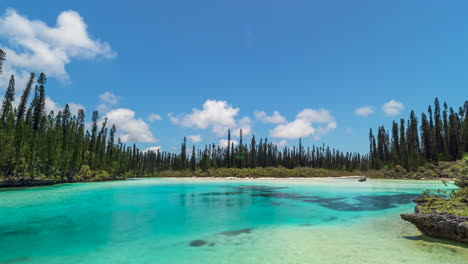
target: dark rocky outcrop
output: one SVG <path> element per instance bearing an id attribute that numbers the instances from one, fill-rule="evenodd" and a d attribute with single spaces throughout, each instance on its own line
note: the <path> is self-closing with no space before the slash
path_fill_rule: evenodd
<path id="1" fill-rule="evenodd" d="M 414 214 L 401 214 L 401 218 L 413 224 L 423 233 L 430 236 L 448 239 L 464 243 L 468 243 L 468 217 L 464 217 L 446 214 L 434 214 L 416 213 Z"/>
<path id="2" fill-rule="evenodd" d="M 436 207 L 430 207 L 436 201 L 448 202 L 449 200 L 441 196 L 435 195 L 429 195 L 427 196 L 422 196 L 414 198 L 413 201 L 417 203 L 413 214 L 401 214 L 402 219 L 415 225 L 420 231 L 426 235 L 436 237 L 447 239 L 464 243 L 468 243 L 468 217 L 464 216 L 459 216 L 439 211 L 438 212 Z"/>
<path id="3" fill-rule="evenodd" d="M 21 177 L 19 178 L 12 178 L 0 180 L 0 188 L 19 187 L 28 187 L 39 186 L 52 185 L 64 183 L 88 182 L 103 182 L 108 181 L 127 180 L 124 178 L 120 178 L 102 179 L 96 180 L 92 179 L 75 181 L 71 181 L 55 179 L 45 179 L 26 177 Z"/>
<path id="4" fill-rule="evenodd" d="M 22 177 L 24 178 L 18 178 L 10 179 L 0 180 L 0 188 L 13 187 L 26 187 L 35 186 L 52 185 L 56 184 L 61 183 L 59 180 L 47 179 L 35 179 L 27 177 Z"/>

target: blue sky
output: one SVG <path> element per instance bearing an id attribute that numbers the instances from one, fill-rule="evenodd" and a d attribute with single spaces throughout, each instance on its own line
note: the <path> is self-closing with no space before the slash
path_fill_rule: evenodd
<path id="1" fill-rule="evenodd" d="M 181 1 L 87 1 L 64 1 L 54 0 L 32 1 L 2 0 L 0 4 L 0 36 L 2 47 L 11 51 L 8 55 L 9 70 L 0 78 L 3 92 L 8 73 L 15 73 L 20 81 L 27 71 L 44 71 L 49 77 L 47 93 L 50 98 L 49 109 L 55 109 L 68 103 L 85 106 L 88 117 L 96 107 L 117 125 L 122 137 L 129 142 L 136 142 L 142 149 L 159 146 L 169 151 L 179 147 L 183 136 L 194 136 L 197 146 L 222 140 L 225 130 L 243 127 L 249 141 L 252 134 L 291 146 L 296 144 L 300 136 L 306 145 L 323 143 L 347 151 L 368 152 L 368 129 L 383 124 L 389 128 L 392 120 L 408 116 L 411 109 L 420 114 L 436 96 L 454 106 L 459 106 L 467 99 L 468 75 L 468 21 L 466 1 L 271 1 Z M 17 93 L 25 86 L 20 82 Z M 62 24 L 56 24 L 60 15 Z"/>

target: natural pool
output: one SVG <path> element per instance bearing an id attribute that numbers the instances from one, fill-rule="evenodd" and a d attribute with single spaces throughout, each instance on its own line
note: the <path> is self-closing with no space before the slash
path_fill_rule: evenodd
<path id="1" fill-rule="evenodd" d="M 447 188 L 439 181 L 405 181 L 371 180 L 361 183 L 351 179 L 206 180 L 198 179 L 138 179 L 116 182 L 68 184 L 24 189 L 0 189 L 0 263 L 208 263 L 370 263 L 377 264 L 406 263 L 445 264 L 468 263 L 468 248 L 461 245 L 424 237 L 410 224 L 400 220 L 399 213 L 412 212 L 414 207 L 411 198 L 417 196 L 425 189 Z"/>

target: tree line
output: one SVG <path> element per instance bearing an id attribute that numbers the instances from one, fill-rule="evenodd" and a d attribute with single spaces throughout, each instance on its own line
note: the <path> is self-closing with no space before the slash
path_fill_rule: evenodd
<path id="1" fill-rule="evenodd" d="M 0 110 L 0 172 L 4 177 L 19 176 L 38 176 L 59 177 L 63 180 L 72 181 L 75 175 L 89 171 L 104 171 L 110 176 L 143 176 L 154 175 L 157 171 L 172 170 L 206 170 L 214 168 L 237 168 L 276 167 L 280 166 L 288 168 L 305 167 L 322 168 L 336 170 L 346 170 L 367 169 L 367 156 L 362 156 L 358 153 L 346 153 L 323 146 L 304 147 L 300 139 L 298 147 L 281 149 L 266 138 L 262 139 L 257 143 L 254 135 L 249 144 L 245 144 L 240 130 L 239 144 L 235 145 L 231 138 L 231 134 L 228 130 L 227 146 L 210 144 L 199 150 L 193 146 L 190 155 L 187 149 L 187 142 L 184 138 L 179 154 L 162 151 L 143 151 L 135 146 L 126 146 L 116 137 L 117 131 L 115 124 L 108 128 L 107 119 L 101 120 L 97 111 L 92 112 L 92 125 L 88 131 L 85 126 L 85 112 L 81 109 L 74 115 L 67 104 L 62 111 L 45 113 L 45 85 L 48 79 L 42 72 L 37 79 L 35 74 L 31 73 L 17 105 L 14 107 L 15 93 L 15 76 L 11 76 Z M 29 97 L 33 99 L 28 105 Z"/>
<path id="2" fill-rule="evenodd" d="M 460 159 L 468 150 L 468 100 L 456 110 L 444 103 L 442 107 L 437 97 L 433 106 L 429 105 L 427 111 L 422 113 L 419 120 L 414 111 L 411 112 L 408 120 L 402 119 L 392 122 L 391 133 L 383 126 L 379 127 L 376 134 L 371 129 L 369 134 L 370 146 L 370 167 L 373 169 L 380 169 L 386 167 L 393 167 L 398 164 L 408 170 L 415 170 L 419 167 L 427 163 L 432 163 L 437 164 L 441 161 L 454 161 Z"/>
<path id="3" fill-rule="evenodd" d="M 31 73 L 17 105 L 15 102 L 16 85 L 14 74 L 10 78 L 0 110 L 0 174 L 6 178 L 27 176 L 34 177 L 42 176 L 59 178 L 65 181 L 73 181 L 76 175 L 81 176 L 98 172 L 108 178 L 127 176 L 144 176 L 155 175 L 158 171 L 171 170 L 207 170 L 213 168 L 249 168 L 279 166 L 290 168 L 304 166 L 340 170 L 367 169 L 367 155 L 362 156 L 358 153 L 346 153 L 323 146 L 314 146 L 305 148 L 299 139 L 299 147 L 285 148 L 281 149 L 266 138 L 262 139 L 257 143 L 254 135 L 248 145 L 244 141 L 240 130 L 239 144 L 235 145 L 231 138 L 231 134 L 228 130 L 228 143 L 226 147 L 213 144 L 208 145 L 197 151 L 193 145 L 190 155 L 187 149 L 187 142 L 185 137 L 179 154 L 162 151 L 142 151 L 134 145 L 128 146 L 122 143 L 120 139 L 116 138 L 117 130 L 115 126 L 108 127 L 107 119 L 101 120 L 97 111 L 92 112 L 92 124 L 89 130 L 85 128 L 85 112 L 81 109 L 76 113 L 71 113 L 70 108 L 67 104 L 62 111 L 46 113 L 45 102 L 46 98 L 45 87 L 47 80 L 46 75 L 42 72 L 37 79 L 35 74 Z M 5 60 L 5 53 L 0 49 L 0 72 Z"/>
<path id="4" fill-rule="evenodd" d="M 251 137 L 249 142 L 245 142 L 241 130 L 239 132 L 239 143 L 235 144 L 231 137 L 231 130 L 227 132 L 227 146 L 222 146 L 211 143 L 198 150 L 194 145 L 190 149 L 184 137 L 179 154 L 160 150 L 152 151 L 142 151 L 135 144 L 128 146 L 117 137 L 117 130 L 114 125 L 108 126 L 107 119 L 102 119 L 97 111 L 92 112 L 91 125 L 87 130 L 85 112 L 81 109 L 72 114 L 67 104 L 62 111 L 46 113 L 45 102 L 46 98 L 45 87 L 47 79 L 43 72 L 36 78 L 35 74 L 31 73 L 18 101 L 15 102 L 16 85 L 15 76 L 11 76 L 0 110 L 0 175 L 6 178 L 15 177 L 40 177 L 59 178 L 65 181 L 88 180 L 93 177 L 99 180 L 126 177 L 157 176 L 157 172 L 171 170 L 206 170 L 220 168 L 237 168 L 282 167 L 289 168 L 306 167 L 345 171 L 379 169 L 400 165 L 409 170 L 414 170 L 428 162 L 450 161 L 459 159 L 468 149 L 468 101 L 456 111 L 444 104 L 442 110 L 437 98 L 433 108 L 429 105 L 428 112 L 421 115 L 421 125 L 413 110 L 408 120 L 393 121 L 391 136 L 384 126 L 379 126 L 376 136 L 370 131 L 370 152 L 365 154 L 345 152 L 322 145 L 305 147 L 300 138 L 297 146 L 282 148 L 264 138 Z M 0 49 L 0 74 L 6 57 L 4 52 Z"/>

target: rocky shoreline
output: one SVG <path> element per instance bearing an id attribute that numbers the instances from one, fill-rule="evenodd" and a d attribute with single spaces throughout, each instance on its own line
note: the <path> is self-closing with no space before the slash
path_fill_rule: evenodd
<path id="1" fill-rule="evenodd" d="M 455 215 L 446 213 L 434 212 L 427 212 L 422 208 L 427 208 L 426 204 L 432 199 L 439 199 L 440 201 L 445 198 L 434 196 L 430 197 L 422 196 L 414 199 L 417 204 L 415 208 L 415 213 L 411 214 L 402 214 L 400 215 L 402 219 L 413 224 L 424 234 L 430 236 L 447 239 L 468 244 L 468 217 Z"/>
<path id="2" fill-rule="evenodd" d="M 16 178 L 14 179 L 8 179 L 0 180 L 0 188 L 19 187 L 28 187 L 37 186 L 52 185 L 62 183 L 61 181 L 52 179 L 43 179 L 23 178 Z"/>
<path id="3" fill-rule="evenodd" d="M 401 214 L 401 218 L 415 225 L 420 231 L 426 235 L 436 237 L 442 238 L 464 243 L 468 243 L 468 217 L 464 217 L 446 214 L 430 214 L 419 213 L 415 214 Z"/>
<path id="4" fill-rule="evenodd" d="M 6 179 L 0 180 L 0 188 L 15 188 L 26 187 L 43 186 L 59 184 L 66 183 L 89 182 L 99 182 L 110 181 L 127 180 L 122 178 L 110 179 L 105 179 L 97 181 L 85 181 L 87 180 L 74 181 L 68 182 L 70 181 L 64 181 L 56 179 L 37 179 L 26 177 L 22 178 Z"/>

